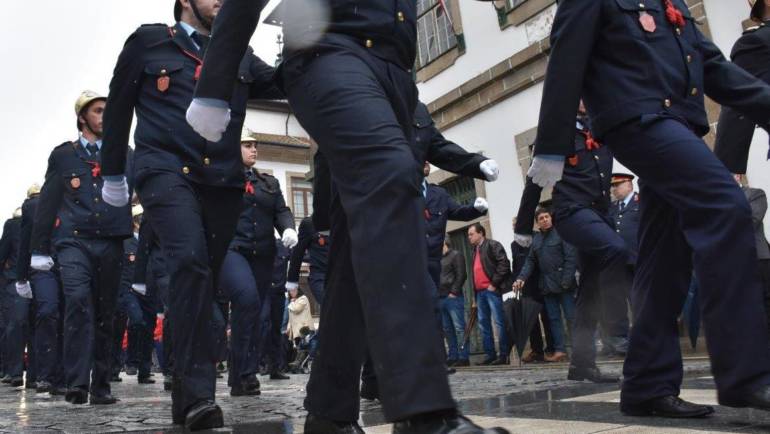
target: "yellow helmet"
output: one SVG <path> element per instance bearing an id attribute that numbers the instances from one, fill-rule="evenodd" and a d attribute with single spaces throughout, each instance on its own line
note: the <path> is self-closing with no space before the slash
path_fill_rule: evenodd
<path id="1" fill-rule="evenodd" d="M 255 133 L 246 127 L 245 126 L 242 130 L 241 137 L 241 143 L 246 142 L 252 142 L 257 141 L 255 134 Z"/>
<path id="2" fill-rule="evenodd" d="M 22 217 L 22 209 L 20 208 L 18 208 L 14 211 L 13 216 L 14 218 L 18 218 Z"/>
<path id="3" fill-rule="evenodd" d="M 40 194 L 41 190 L 41 186 L 39 184 L 35 183 L 31 185 L 27 191 L 27 198 Z"/>
<path id="4" fill-rule="evenodd" d="M 132 217 L 135 218 L 138 216 L 143 215 L 143 207 L 139 204 L 132 206 Z"/>
<path id="5" fill-rule="evenodd" d="M 82 92 L 76 101 L 75 106 L 75 112 L 78 117 L 84 108 L 94 101 L 101 100 L 106 101 L 107 98 L 93 91 L 87 90 Z"/>

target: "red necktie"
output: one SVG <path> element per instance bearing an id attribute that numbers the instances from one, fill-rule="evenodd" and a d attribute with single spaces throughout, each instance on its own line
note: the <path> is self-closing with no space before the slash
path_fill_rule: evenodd
<path id="1" fill-rule="evenodd" d="M 668 20 L 671 24 L 677 27 L 682 28 L 686 25 L 685 19 L 683 13 L 677 8 L 673 4 L 672 0 L 663 0 L 664 5 L 666 9 L 665 13 Z"/>

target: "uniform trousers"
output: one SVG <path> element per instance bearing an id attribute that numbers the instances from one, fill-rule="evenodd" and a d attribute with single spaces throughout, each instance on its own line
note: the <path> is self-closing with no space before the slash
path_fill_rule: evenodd
<path id="1" fill-rule="evenodd" d="M 321 316 L 320 345 L 311 373 L 305 405 L 309 412 L 323 418 L 342 421 L 358 420 L 359 414 L 359 376 L 366 347 L 370 349 L 379 383 L 385 418 L 391 422 L 426 412 L 456 408 L 450 392 L 441 344 L 441 335 L 434 310 L 433 285 L 428 275 L 422 198 L 420 193 L 421 165 L 417 163 L 413 145 L 412 117 L 416 101 L 416 92 L 411 73 L 372 56 L 355 42 L 349 40 L 350 48 L 327 47 L 287 60 L 283 66 L 283 77 L 289 101 L 300 122 L 315 140 L 328 160 L 331 178 L 338 192 L 331 205 L 331 252 Z"/>
<path id="2" fill-rule="evenodd" d="M 214 307 L 215 283 L 241 211 L 242 189 L 215 187 L 191 183 L 180 174 L 168 172 L 151 172 L 137 175 L 137 189 L 147 218 L 155 228 L 165 260 L 166 269 L 170 277 L 168 299 L 173 358 L 172 415 L 175 421 L 182 420 L 191 407 L 200 401 L 213 401 L 215 397 L 216 364 L 218 354 L 212 350 L 215 340 Z"/>
<path id="3" fill-rule="evenodd" d="M 123 254 L 122 241 L 118 239 L 72 239 L 62 240 L 56 246 L 65 304 L 63 361 L 67 388 L 85 390 L 96 396 L 103 396 L 110 393 L 110 372 L 113 323 L 121 275 L 121 263 Z"/>
<path id="4" fill-rule="evenodd" d="M 34 307 L 34 348 L 37 376 L 37 380 L 47 382 L 56 387 L 64 387 L 64 375 L 62 365 L 64 303 L 62 290 L 59 279 L 54 271 L 34 271 L 30 278 L 33 293 Z"/>
<path id="5" fill-rule="evenodd" d="M 4 301 L 6 317 L 5 340 L 5 373 L 12 378 L 22 378 L 25 369 L 24 362 L 24 353 L 32 331 L 30 322 L 32 305 L 32 300 L 19 296 L 15 287 L 15 281 L 9 281 L 5 288 Z"/>
<path id="6" fill-rule="evenodd" d="M 232 387 L 239 387 L 251 377 L 255 376 L 259 370 L 260 352 L 262 329 L 261 313 L 270 289 L 274 257 L 270 256 L 245 254 L 239 251 L 229 250 L 225 258 L 219 283 L 219 287 L 230 300 L 232 313 L 231 318 L 231 326 L 229 375 L 228 384 Z"/>
<path id="7" fill-rule="evenodd" d="M 631 302 L 635 321 L 624 366 L 621 400 L 629 404 L 636 404 L 658 397 L 679 394 L 683 372 L 677 324 L 687 293 L 693 265 L 701 287 L 699 298 L 713 373 L 720 404 L 742 405 L 745 394 L 770 382 L 770 347 L 764 343 L 768 342 L 768 330 L 749 205 L 744 194 L 729 172 L 704 143 L 680 120 L 659 116 L 645 116 L 608 132 L 603 138 L 618 161 L 638 175 L 642 181 L 641 204 L 640 244 Z"/>
<path id="8" fill-rule="evenodd" d="M 262 329 L 261 338 L 262 346 L 260 352 L 269 359 L 269 367 L 271 372 L 281 371 L 285 364 L 285 355 L 281 330 L 285 307 L 286 297 L 286 292 L 285 285 L 271 286 L 269 293 L 262 307 L 262 312 L 260 318 L 263 325 Z"/>
<path id="9" fill-rule="evenodd" d="M 595 367 L 596 353 L 594 336 L 602 313 L 602 300 L 607 298 L 607 294 L 612 288 L 609 284 L 616 278 L 610 271 L 613 267 L 618 270 L 618 265 L 625 266 L 628 256 L 628 251 L 623 239 L 612 227 L 607 215 L 590 208 L 582 208 L 562 216 L 555 212 L 556 229 L 564 241 L 574 246 L 578 251 L 580 278 L 577 294 L 574 323 L 572 329 L 572 348 L 571 363 L 577 367 Z M 625 297 L 623 297 L 623 312 L 625 313 Z"/>

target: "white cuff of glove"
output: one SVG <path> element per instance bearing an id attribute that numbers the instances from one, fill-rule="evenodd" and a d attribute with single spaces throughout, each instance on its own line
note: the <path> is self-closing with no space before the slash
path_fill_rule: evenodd
<path id="1" fill-rule="evenodd" d="M 498 165 L 495 160 L 488 159 L 482 162 L 479 167 L 481 171 L 485 176 L 489 182 L 493 182 L 497 180 L 499 175 L 499 169 Z"/>
<path id="2" fill-rule="evenodd" d="M 19 281 L 15 283 L 16 291 L 18 295 L 24 298 L 28 299 L 32 299 L 33 295 L 31 287 L 29 281 Z"/>
<path id="3" fill-rule="evenodd" d="M 139 284 L 136 283 L 132 284 L 132 290 L 137 293 L 141 295 L 145 296 L 147 292 L 147 289 L 145 284 Z"/>
<path id="4" fill-rule="evenodd" d="M 286 247 L 290 249 L 294 247 L 298 244 L 298 236 L 297 232 L 293 229 L 286 229 L 283 233 L 281 243 Z"/>
<path id="5" fill-rule="evenodd" d="M 285 287 L 286 287 L 287 292 L 289 290 L 296 289 L 299 287 L 298 282 L 287 282 Z"/>
<path id="6" fill-rule="evenodd" d="M 485 198 L 479 197 L 475 200 L 473 207 L 478 211 L 482 213 L 486 212 L 488 209 L 488 203 Z"/>
<path id="7" fill-rule="evenodd" d="M 514 242 L 521 246 L 521 247 L 525 247 L 525 248 L 530 246 L 532 242 L 532 236 L 530 235 L 522 235 L 514 233 Z"/>
<path id="8" fill-rule="evenodd" d="M 30 265 L 32 269 L 39 271 L 49 271 L 54 265 L 54 261 L 50 256 L 42 255 L 31 255 Z"/>
<path id="9" fill-rule="evenodd" d="M 508 292 L 502 295 L 502 299 L 504 302 L 516 298 L 516 292 L 514 291 L 510 291 L 512 292 Z"/>
<path id="10" fill-rule="evenodd" d="M 194 98 L 186 113 L 186 119 L 190 126 L 203 138 L 211 142 L 216 142 L 220 141 L 229 124 L 231 119 L 230 111 L 226 103 L 222 106 L 218 104 L 215 105 L 202 101 L 198 98 Z"/>
<path id="11" fill-rule="evenodd" d="M 528 174 L 532 179 L 534 183 L 544 188 L 553 187 L 562 177 L 564 169 L 564 157 L 553 155 L 549 155 L 545 156 L 535 156 L 529 169 Z"/>
<path id="12" fill-rule="evenodd" d="M 129 196 L 128 185 L 124 176 L 121 181 L 115 181 L 105 180 L 102 189 L 102 199 L 108 204 L 114 207 L 122 207 L 127 205 L 129 201 Z"/>

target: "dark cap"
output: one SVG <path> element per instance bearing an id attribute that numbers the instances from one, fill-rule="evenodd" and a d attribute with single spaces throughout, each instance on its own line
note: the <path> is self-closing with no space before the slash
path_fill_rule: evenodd
<path id="1" fill-rule="evenodd" d="M 181 19 L 182 6 L 179 0 L 175 0 L 174 11 L 174 17 L 176 21 L 180 21 Z"/>
<path id="2" fill-rule="evenodd" d="M 763 21 L 764 9 L 765 4 L 763 0 L 749 0 L 749 4 L 751 5 L 751 10 L 750 17 L 757 21 Z"/>
<path id="3" fill-rule="evenodd" d="M 630 174 L 620 173 L 613 173 L 611 179 L 611 184 L 613 185 L 622 183 L 628 181 L 633 181 L 635 178 L 635 176 Z"/>

